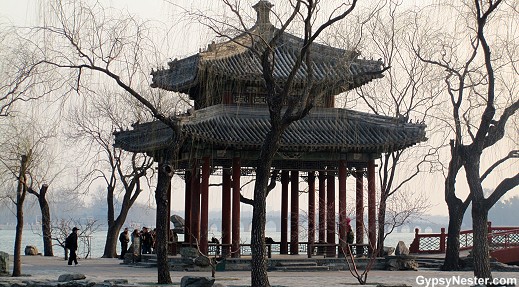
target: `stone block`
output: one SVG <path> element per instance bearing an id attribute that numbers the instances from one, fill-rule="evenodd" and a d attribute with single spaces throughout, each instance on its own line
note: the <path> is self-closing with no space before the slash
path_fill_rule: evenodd
<path id="1" fill-rule="evenodd" d="M 29 245 L 25 247 L 25 255 L 32 255 L 30 256 L 38 255 L 38 250 L 36 246 L 31 246 Z"/>
<path id="2" fill-rule="evenodd" d="M 64 282 L 76 280 L 82 280 L 86 278 L 87 277 L 83 274 L 75 273 L 72 273 L 68 274 L 63 274 L 59 276 L 58 281 L 60 282 Z"/>
<path id="3" fill-rule="evenodd" d="M 189 276 L 183 276 L 181 280 L 181 287 L 212 287 L 214 283 L 215 279 L 210 277 Z"/>
<path id="4" fill-rule="evenodd" d="M 403 241 L 399 241 L 395 249 L 395 255 L 399 256 L 400 255 L 409 255 L 409 250 Z"/>
<path id="5" fill-rule="evenodd" d="M 419 265 L 418 264 L 415 259 L 415 257 L 409 256 L 396 256 L 388 258 L 388 259 L 386 263 L 386 269 L 391 271 L 406 270 L 418 270 Z"/>
<path id="6" fill-rule="evenodd" d="M 211 264 L 210 259 L 206 257 L 202 256 L 197 256 L 193 261 L 194 264 L 198 266 L 204 267 L 212 265 Z"/>
<path id="7" fill-rule="evenodd" d="M 200 255 L 197 249 L 192 247 L 182 247 L 180 250 L 180 254 L 182 258 L 187 259 L 194 259 L 198 257 Z"/>
<path id="8" fill-rule="evenodd" d="M 395 248 L 391 247 L 384 247 L 383 256 L 390 256 L 394 254 L 395 252 Z"/>

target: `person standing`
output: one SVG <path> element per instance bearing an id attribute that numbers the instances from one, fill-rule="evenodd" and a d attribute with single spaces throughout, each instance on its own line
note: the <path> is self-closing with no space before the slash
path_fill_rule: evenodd
<path id="1" fill-rule="evenodd" d="M 125 253 L 127 252 L 128 248 L 128 244 L 130 240 L 130 235 L 128 229 L 129 228 L 125 228 L 123 232 L 120 234 L 119 239 L 119 240 L 121 244 L 121 252 L 120 259 L 124 259 Z"/>
<path id="2" fill-rule="evenodd" d="M 147 227 L 143 227 L 143 229 L 141 235 L 142 253 L 143 254 L 151 254 L 152 238 L 150 233 L 149 232 Z"/>
<path id="3" fill-rule="evenodd" d="M 74 262 L 76 267 L 79 264 L 77 260 L 77 256 L 76 252 L 78 248 L 78 238 L 77 231 L 80 230 L 76 227 L 74 227 L 71 234 L 66 238 L 66 243 L 65 241 L 66 248 L 70 250 L 70 255 L 68 261 L 68 265 L 72 265 L 72 262 Z"/>

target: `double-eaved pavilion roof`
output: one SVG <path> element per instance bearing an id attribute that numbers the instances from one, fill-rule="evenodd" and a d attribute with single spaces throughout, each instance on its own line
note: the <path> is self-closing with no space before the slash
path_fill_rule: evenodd
<path id="1" fill-rule="evenodd" d="M 317 157 L 324 154 L 330 158 L 336 158 L 336 153 L 374 155 L 403 149 L 425 140 L 425 125 L 411 123 L 395 118 L 336 108 L 316 108 L 312 109 L 306 117 L 291 124 L 282 135 L 278 151 L 280 153 L 290 152 L 311 154 Z M 262 67 L 255 53 L 261 49 L 258 38 L 269 39 L 277 30 L 268 20 L 271 4 L 267 1 L 261 0 L 255 7 L 258 13 L 258 19 L 255 26 L 245 33 L 227 42 L 210 45 L 207 51 L 183 59 L 170 62 L 169 68 L 152 72 L 153 80 L 152 86 L 177 92 L 188 93 L 196 101 L 199 93 L 209 92 L 216 81 L 250 86 L 263 87 Z M 226 103 L 222 104 L 203 106 L 178 117 L 177 123 L 182 135 L 181 153 L 191 152 L 193 149 L 258 154 L 271 125 L 267 105 L 243 105 Z M 383 66 L 380 61 L 358 59 L 357 53 L 314 43 L 312 47 L 314 80 L 323 95 L 333 95 L 362 85 L 376 78 L 382 77 Z M 152 155 L 156 155 L 176 144 L 179 138 L 173 129 L 158 121 L 134 124 L 132 130 L 115 132 L 115 146 L 131 152 L 144 152 Z M 301 47 L 302 40 L 287 33 L 282 33 L 275 47 L 274 79 L 280 83 L 286 80 Z M 307 76 L 308 68 L 303 65 L 297 72 L 294 86 L 303 85 Z"/>
<path id="2" fill-rule="evenodd" d="M 425 125 L 403 122 L 395 118 L 370 114 L 351 110 L 334 108 L 313 108 L 309 115 L 289 126 L 284 133 L 280 141 L 279 152 L 304 151 L 337 152 L 376 153 L 389 152 L 405 148 L 425 140 Z M 270 127 L 269 118 L 266 108 L 260 109 L 253 106 L 225 105 L 215 105 L 204 109 L 192 111 L 192 114 L 183 116 L 179 122 L 181 128 L 188 143 L 198 143 L 214 150 L 259 150 Z M 145 152 L 152 153 L 158 150 L 165 149 L 176 141 L 177 137 L 172 129 L 158 121 L 133 125 L 133 130 L 117 132 L 115 146 L 134 152 Z"/>

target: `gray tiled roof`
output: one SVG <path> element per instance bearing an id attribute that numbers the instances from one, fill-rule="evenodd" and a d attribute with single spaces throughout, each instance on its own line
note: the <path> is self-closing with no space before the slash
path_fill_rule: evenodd
<path id="1" fill-rule="evenodd" d="M 263 81 L 262 68 L 259 57 L 248 47 L 253 46 L 257 51 L 262 51 L 261 40 L 254 44 L 247 32 L 231 41 L 210 45 L 207 51 L 201 52 L 187 58 L 171 61 L 168 68 L 152 72 L 152 86 L 168 90 L 187 93 L 190 88 L 195 86 L 204 79 L 212 76 L 236 81 L 259 82 Z M 314 79 L 317 84 L 321 83 L 332 87 L 331 92 L 337 93 L 358 87 L 376 78 L 381 78 L 382 62 L 371 60 L 359 59 L 357 53 L 320 44 L 314 42 L 312 49 Z M 275 47 L 274 79 L 281 82 L 287 79 L 291 69 L 296 60 L 303 43 L 301 39 L 287 33 L 283 33 Z M 296 83 L 301 83 L 306 80 L 307 68 L 304 64 L 297 72 L 295 79 Z M 262 32 L 255 26 L 248 33 L 256 35 Z M 272 26 L 270 26 L 271 32 L 277 30 Z"/>
<path id="2" fill-rule="evenodd" d="M 351 110 L 332 108 L 314 108 L 308 116 L 290 125 L 283 135 L 280 144 L 280 151 L 330 151 L 378 153 L 392 151 L 404 148 L 425 140 L 425 125 L 401 122 L 396 118 L 374 115 Z M 228 105 L 218 105 L 195 111 L 180 122 L 189 142 L 194 142 L 210 144 L 215 148 L 221 148 L 247 150 L 258 150 L 262 144 L 265 136 L 270 127 L 268 112 L 266 108 L 246 106 Z M 115 134 L 115 146 L 131 151 L 148 152 L 166 147 L 174 142 L 175 136 L 172 130 L 159 122 L 134 125 L 134 130 L 119 132 Z"/>

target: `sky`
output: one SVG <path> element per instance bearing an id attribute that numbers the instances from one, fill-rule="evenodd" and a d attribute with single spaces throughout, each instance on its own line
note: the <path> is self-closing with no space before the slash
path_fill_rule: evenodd
<path id="1" fill-rule="evenodd" d="M 171 28 L 169 35 L 173 38 L 166 39 L 170 43 L 172 54 L 169 58 L 184 57 L 196 53 L 199 49 L 207 46 L 212 41 L 212 35 L 202 25 L 189 25 L 177 16 L 181 14 L 181 7 L 188 9 L 200 9 L 209 13 L 226 14 L 218 11 L 222 8 L 218 1 L 182 0 L 169 1 L 157 0 L 150 1 L 134 0 L 99 0 L 106 7 L 113 7 L 119 10 L 126 10 L 131 14 L 152 21 L 157 21 Z M 29 26 L 37 24 L 40 19 L 40 3 L 45 2 L 34 0 L 0 0 L 0 23 L 10 22 L 20 26 Z M 441 174 L 432 175 L 424 174 L 410 187 L 415 193 L 425 193 L 428 197 L 433 206 L 429 212 L 436 215 L 447 215 L 447 210 L 443 194 L 443 178 Z M 269 199 L 268 206 L 274 210 L 280 210 L 278 194 L 274 193 Z M 211 194 L 211 209 L 218 209 L 221 202 L 218 191 Z M 183 203 L 183 188 L 173 189 L 173 196 Z M 354 196 L 354 180 L 348 179 L 348 196 Z M 487 187 L 492 187 L 505 173 L 498 173 L 494 179 L 490 179 Z M 243 189 L 246 196 L 252 196 L 252 183 Z M 183 181 L 175 176 L 173 186 L 183 186 Z M 511 192 L 507 196 L 519 195 L 519 189 L 517 188 Z M 519 164 L 509 164 L 508 169 L 519 169 Z M 301 199 L 301 206 L 305 206 L 306 194 Z M 466 187 L 460 185 L 461 194 L 466 193 Z M 352 206 L 354 200 L 350 197 L 348 205 Z M 174 206 L 173 209 L 183 209 L 183 206 Z M 464 182 L 462 173 L 458 182 Z M 250 17 L 253 10 L 249 8 L 248 12 Z M 251 212 L 244 206 L 244 212 Z M 175 2 L 174 6 L 167 2 Z M 497 153 L 490 157 L 498 157 Z M 164 59 L 164 64 L 170 59 Z M 301 184 L 300 189 L 306 188 Z M 247 1 L 253 3 L 256 1 Z M 275 3 L 280 1 L 271 1 Z M 409 1 L 415 3 L 417 1 Z"/>

